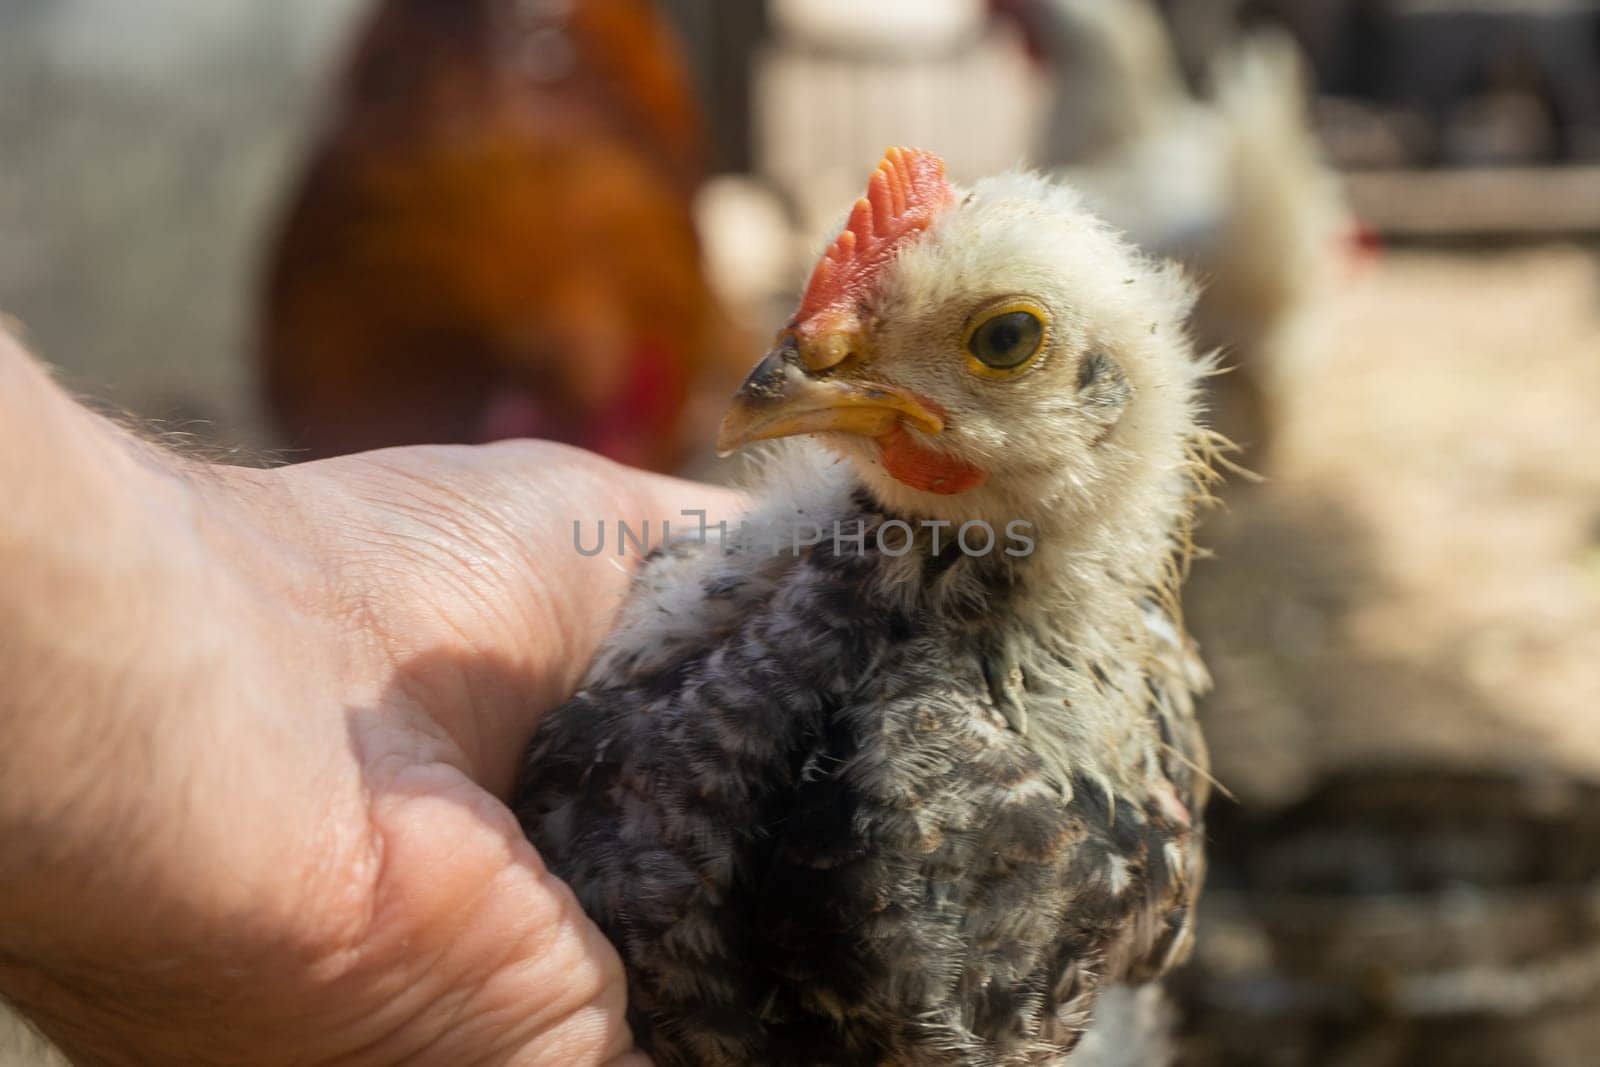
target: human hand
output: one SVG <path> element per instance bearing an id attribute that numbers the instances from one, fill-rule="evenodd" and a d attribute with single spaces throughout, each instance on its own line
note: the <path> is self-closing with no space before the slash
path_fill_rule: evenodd
<path id="1" fill-rule="evenodd" d="M 0 873 L 0 988 L 73 1056 L 107 1062 L 634 1063 L 619 960 L 561 882 L 546 872 L 502 801 L 538 715 L 571 694 L 621 601 L 635 560 L 576 552 L 573 521 L 675 517 L 686 507 L 725 512 L 734 501 L 723 492 L 629 470 L 581 452 L 539 443 L 400 449 L 267 471 L 201 466 L 141 444 L 69 402 L 0 334 L 0 483 L 15 504 L 0 531 Z"/>

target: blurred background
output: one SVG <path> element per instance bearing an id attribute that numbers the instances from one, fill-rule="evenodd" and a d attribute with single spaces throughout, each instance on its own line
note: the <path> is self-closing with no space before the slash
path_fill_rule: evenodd
<path id="1" fill-rule="evenodd" d="M 1184 260 L 1207 284 L 1192 327 L 1234 370 L 1214 382 L 1214 416 L 1264 481 L 1235 477 L 1202 533 L 1214 558 L 1195 567 L 1187 613 L 1218 682 L 1204 709 L 1219 782 L 1198 958 L 1178 982 L 1186 1064 L 1584 1066 L 1600 1061 L 1600 8 L 1598 0 L 378 0 L 0 0 L 0 305 L 73 389 L 221 454 L 259 463 L 416 441 L 554 436 L 642 466 L 726 478 L 707 450 L 723 400 L 787 315 L 813 255 L 888 144 L 938 150 L 960 181 L 1022 163 L 1060 172 L 1150 251 Z M 0 1022 L 0 1063 L 47 1063 L 43 1046 Z"/>

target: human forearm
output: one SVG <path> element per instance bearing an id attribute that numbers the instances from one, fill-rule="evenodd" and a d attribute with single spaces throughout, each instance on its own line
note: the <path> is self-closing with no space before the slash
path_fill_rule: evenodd
<path id="1" fill-rule="evenodd" d="M 247 838 L 228 822 L 229 799 L 268 784 L 253 780 L 254 760 L 228 760 L 224 739 L 269 712 L 251 701 L 266 691 L 264 676 L 288 627 L 268 627 L 238 570 L 224 567 L 220 556 L 237 520 L 209 500 L 205 470 L 193 469 L 75 404 L 13 341 L 0 338 L 0 486 L 7 502 L 0 528 L 0 852 L 0 955 L 50 969 L 67 967 L 92 945 L 98 961 L 145 954 L 138 932 L 105 905 L 119 897 L 142 912 L 237 912 L 256 908 L 254 872 L 273 860 L 272 826 L 258 827 Z"/>
<path id="2" fill-rule="evenodd" d="M 161 581 L 167 563 L 157 545 L 160 508 L 182 506 L 181 494 L 130 449 L 111 425 L 73 404 L 10 339 L 0 336 L 0 482 L 7 504 L 0 526 L 0 760 L 0 835 L 8 844 L 0 858 L 0 917 L 45 894 L 41 881 L 82 864 L 83 856 L 62 855 L 61 817 L 96 828 L 110 843 L 138 832 L 126 824 L 138 811 L 96 799 L 104 761 L 112 751 L 148 753 L 161 709 L 141 705 L 151 688 L 141 682 L 144 673 L 169 670 L 164 656 L 152 659 L 141 645 L 159 639 L 151 628 L 174 592 Z M 26 924 L 6 923 L 9 941 L 26 931 Z M 69 846 L 74 853 L 93 846 L 73 837 Z"/>

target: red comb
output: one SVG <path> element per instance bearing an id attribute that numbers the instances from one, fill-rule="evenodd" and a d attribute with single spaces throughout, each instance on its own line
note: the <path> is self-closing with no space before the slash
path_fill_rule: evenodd
<path id="1" fill-rule="evenodd" d="M 802 297 L 796 320 L 805 320 L 822 310 L 850 303 L 884 265 L 892 259 L 904 245 L 930 226 L 938 214 L 953 201 L 953 190 L 945 179 L 944 162 L 933 153 L 916 149 L 890 148 L 871 176 L 866 195 L 856 202 L 844 229 L 820 259 Z"/>

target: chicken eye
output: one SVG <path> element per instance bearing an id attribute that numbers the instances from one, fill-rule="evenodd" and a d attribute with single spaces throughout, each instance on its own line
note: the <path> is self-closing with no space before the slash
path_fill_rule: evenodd
<path id="1" fill-rule="evenodd" d="M 966 341 L 969 368 L 980 377 L 997 378 L 1014 376 L 1026 368 L 1042 349 L 1047 335 L 1047 322 L 1044 312 L 1030 302 L 1014 300 L 991 309 L 968 330 Z"/>

